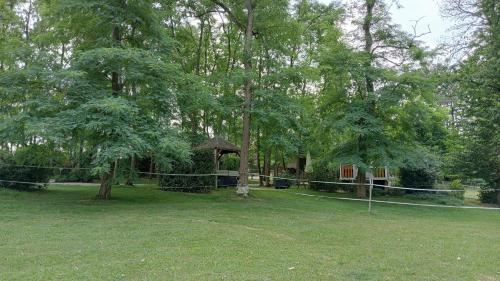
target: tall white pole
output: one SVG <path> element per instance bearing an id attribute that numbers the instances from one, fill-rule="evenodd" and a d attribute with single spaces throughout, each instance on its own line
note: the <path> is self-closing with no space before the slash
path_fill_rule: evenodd
<path id="1" fill-rule="evenodd" d="M 218 161 L 218 153 L 219 155 L 218 149 L 214 149 L 214 167 L 215 173 L 214 171 L 215 181 L 215 189 L 218 189 L 218 172 L 219 168 Z"/>
<path id="2" fill-rule="evenodd" d="M 372 197 L 373 183 L 373 175 L 370 175 L 370 179 L 369 180 L 370 184 L 369 189 L 369 214 L 371 214 Z"/>

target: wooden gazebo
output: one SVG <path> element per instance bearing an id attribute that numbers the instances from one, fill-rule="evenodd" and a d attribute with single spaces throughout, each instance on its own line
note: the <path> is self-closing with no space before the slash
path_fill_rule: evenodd
<path id="1" fill-rule="evenodd" d="M 199 150 L 213 150 L 214 154 L 214 168 L 217 173 L 219 170 L 219 163 L 222 156 L 226 154 L 234 153 L 239 156 L 241 149 L 223 138 L 219 136 L 214 136 L 214 137 L 195 147 L 194 149 Z"/>

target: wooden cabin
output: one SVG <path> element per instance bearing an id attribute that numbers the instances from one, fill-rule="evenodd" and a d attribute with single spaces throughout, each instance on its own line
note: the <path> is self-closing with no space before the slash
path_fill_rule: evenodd
<path id="1" fill-rule="evenodd" d="M 351 164 L 341 164 L 340 167 L 340 179 L 343 180 L 349 180 L 351 181 L 356 179 L 357 177 L 358 169 L 355 165 Z"/>
<path id="2" fill-rule="evenodd" d="M 384 167 L 378 167 L 373 169 L 372 172 L 366 171 L 365 176 L 367 180 L 371 178 L 373 179 L 373 184 L 384 185 L 390 186 L 390 175 L 389 170 L 387 166 Z M 340 180 L 353 181 L 357 179 L 358 173 L 358 169 L 356 165 L 350 164 L 340 164 Z"/>

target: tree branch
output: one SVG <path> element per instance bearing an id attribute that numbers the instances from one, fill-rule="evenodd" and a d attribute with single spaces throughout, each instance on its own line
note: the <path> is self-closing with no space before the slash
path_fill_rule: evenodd
<path id="1" fill-rule="evenodd" d="M 218 0 L 212 0 L 213 3 L 217 5 L 224 10 L 224 11 L 228 16 L 238 27 L 242 32 L 245 32 L 246 30 L 246 26 L 237 19 L 237 18 L 232 12 L 225 4 Z"/>

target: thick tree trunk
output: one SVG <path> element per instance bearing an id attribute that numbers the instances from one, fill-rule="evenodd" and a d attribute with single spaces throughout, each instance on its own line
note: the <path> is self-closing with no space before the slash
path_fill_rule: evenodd
<path id="1" fill-rule="evenodd" d="M 101 177 L 101 182 L 99 191 L 98 198 L 101 199 L 107 200 L 111 198 L 111 194 L 112 180 L 114 170 L 104 173 Z"/>
<path id="2" fill-rule="evenodd" d="M 358 198 L 366 198 L 367 196 L 367 190 L 365 184 L 366 179 L 365 175 L 365 171 L 361 169 L 358 170 L 357 183 L 356 190 L 356 194 Z"/>
<path id="3" fill-rule="evenodd" d="M 240 157 L 239 181 L 237 188 L 237 194 L 244 196 L 247 196 L 249 192 L 248 179 L 248 164 L 249 156 L 250 134 L 250 115 L 252 96 L 252 49 L 253 27 L 254 14 L 252 0 L 246 0 L 245 5 L 247 9 L 247 21 L 244 48 L 244 60 L 243 62 L 245 70 L 244 95 L 245 95 L 244 102 L 243 122 L 242 145 Z"/>

